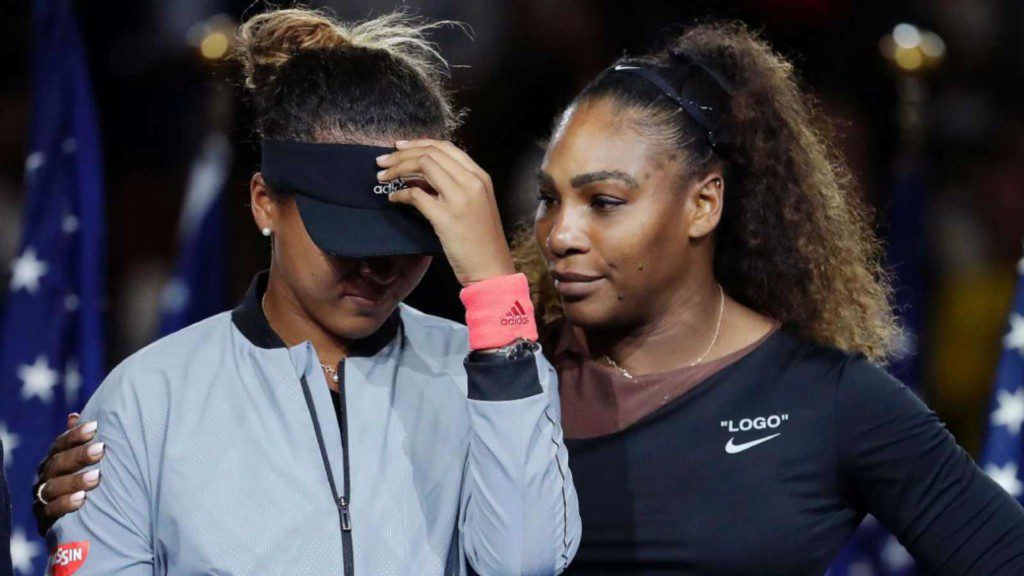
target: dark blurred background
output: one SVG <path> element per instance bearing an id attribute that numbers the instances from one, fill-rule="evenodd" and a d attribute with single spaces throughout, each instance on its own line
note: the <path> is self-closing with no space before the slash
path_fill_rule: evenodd
<path id="1" fill-rule="evenodd" d="M 757 29 L 792 62 L 833 123 L 835 143 L 853 170 L 856 191 L 874 208 L 877 230 L 887 243 L 886 263 L 897 287 L 896 306 L 907 327 L 892 372 L 920 392 L 972 454 L 979 455 L 997 361 L 1005 345 L 1002 393 L 993 397 L 993 437 L 1005 446 L 990 451 L 983 466 L 1007 491 L 1024 500 L 1019 434 L 1024 412 L 1024 280 L 1011 334 L 1003 338 L 1017 274 L 1024 276 L 1024 130 L 1024 111 L 1014 88 L 1024 77 L 1024 4 L 1018 0 L 738 0 L 733 2 L 629 0 L 416 0 L 401 4 L 378 0 L 312 2 L 331 9 L 343 20 L 362 19 L 403 6 L 425 17 L 465 22 L 473 36 L 452 27 L 435 37 L 451 64 L 457 104 L 470 111 L 457 139 L 493 177 L 508 232 L 530 219 L 535 203 L 534 177 L 553 118 L 583 85 L 617 57 L 653 48 L 687 24 L 706 18 L 739 19 Z M 164 333 L 195 319 L 181 316 L 187 302 L 227 309 L 241 296 L 254 273 L 269 264 L 268 244 L 255 227 L 247 204 L 249 179 L 257 167 L 258 147 L 235 65 L 223 58 L 234 24 L 268 6 L 248 0 L 136 0 L 132 2 L 34 0 L 37 6 L 72 4 L 81 29 L 100 121 L 107 227 L 106 369 Z M 15 529 L 11 540 L 16 573 L 29 574 L 45 558 L 42 542 L 32 540 L 27 504 L 35 464 L 73 406 L 82 380 L 74 353 L 100 355 L 103 337 L 97 333 L 74 336 L 81 347 L 45 357 L 47 322 L 25 308 L 35 294 L 21 279 L 3 292 L 8 316 L 4 388 L 0 393 L 0 429 L 15 505 Z M 0 28 L 0 192 L 0 269 L 6 274 L 21 249 L 26 176 L 44 165 L 42 152 L 29 150 L 32 110 L 30 2 L 6 5 Z M 914 564 L 902 546 L 870 520 L 833 567 L 832 576 L 910 575 Z M 457 285 L 444 261 L 438 261 L 408 302 L 424 311 L 462 320 Z M 89 304 L 70 291 L 53 315 L 71 317 Z M 181 275 L 189 267 L 212 287 L 190 295 Z M 187 250 L 184 230 L 222 240 Z M 77 140 L 66 138 L 55 163 L 72 162 Z M 66 401 L 50 402 L 59 375 L 46 362 L 61 370 Z M 221 219 L 202 215 L 222 189 Z M 79 228 L 63 211 L 59 225 L 68 238 Z M 43 77 L 40 86 L 57 89 L 59 80 Z M 100 379 L 94 357 L 92 387 Z"/>
<path id="2" fill-rule="evenodd" d="M 355 0 L 311 3 L 332 8 L 341 19 L 358 19 L 405 5 L 425 16 L 463 21 L 473 29 L 473 39 L 453 28 L 435 37 L 452 64 L 457 103 L 470 111 L 457 139 L 493 175 L 508 227 L 529 216 L 535 202 L 531 182 L 553 117 L 585 83 L 620 54 L 648 49 L 685 24 L 707 17 L 740 19 L 759 29 L 795 63 L 807 87 L 819 96 L 822 108 L 835 119 L 838 143 L 856 175 L 858 189 L 877 210 L 877 229 L 886 237 L 901 223 L 890 221 L 893 190 L 908 161 L 925 193 L 914 209 L 922 224 L 902 245 L 903 258 L 910 258 L 921 297 L 912 300 L 924 328 L 907 345 L 920 353 L 922 391 L 969 450 L 977 451 L 1024 232 L 1024 143 L 1019 95 L 1013 88 L 1024 76 L 1024 4 L 1016 0 L 930 0 L 871 2 L 844 0 L 745 0 L 730 2 L 535 0 L 500 1 L 436 0 L 406 2 Z M 139 1 L 118 3 L 78 2 L 76 8 L 87 49 L 101 125 L 107 201 L 109 282 L 109 360 L 111 365 L 153 339 L 158 332 L 161 292 L 172 272 L 189 167 L 212 125 L 225 126 L 235 151 L 225 197 L 229 242 L 223 264 L 229 273 L 230 303 L 241 295 L 254 272 L 268 264 L 268 246 L 254 226 L 247 205 L 248 180 L 257 165 L 257 146 L 235 68 L 229 61 L 204 59 L 197 46 L 217 13 L 236 21 L 265 6 L 237 0 Z M 30 113 L 28 3 L 13 3 L 0 21 L 0 124 L 0 268 L 6 271 L 18 247 Z M 937 33 L 945 43 L 943 59 L 932 72 L 908 81 L 880 51 L 880 39 L 903 21 Z M 429 312 L 458 318 L 457 285 L 441 262 L 409 302 Z"/>

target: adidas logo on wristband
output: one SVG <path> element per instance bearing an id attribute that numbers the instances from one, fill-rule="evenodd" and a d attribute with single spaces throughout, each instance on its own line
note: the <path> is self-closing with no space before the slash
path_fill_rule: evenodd
<path id="1" fill-rule="evenodd" d="M 512 326 L 525 325 L 530 323 L 530 318 L 523 307 L 517 299 L 511 308 L 501 320 L 500 322 L 502 326 Z"/>

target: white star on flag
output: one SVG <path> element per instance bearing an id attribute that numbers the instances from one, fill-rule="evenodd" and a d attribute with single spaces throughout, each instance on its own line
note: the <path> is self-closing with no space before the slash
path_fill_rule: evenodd
<path id="1" fill-rule="evenodd" d="M 861 523 L 860 528 L 865 529 L 873 529 L 878 526 L 878 522 L 876 518 L 872 515 L 868 513 L 863 519 Z"/>
<path id="2" fill-rule="evenodd" d="M 1009 432 L 1018 436 L 1024 423 L 1024 387 L 1018 389 L 1011 394 L 1004 390 L 997 391 L 997 400 L 998 406 L 991 416 L 991 421 L 993 425 L 998 425 L 1005 426 Z"/>
<path id="3" fill-rule="evenodd" d="M 27 155 L 25 163 L 25 170 L 30 173 L 41 167 L 45 161 L 45 153 L 37 151 Z"/>
<path id="4" fill-rule="evenodd" d="M 21 365 L 18 369 L 18 377 L 22 380 L 23 384 L 21 391 L 21 396 L 24 401 L 36 396 L 46 404 L 53 401 L 53 387 L 59 382 L 59 375 L 57 371 L 50 368 L 45 356 L 39 355 L 33 365 Z"/>
<path id="5" fill-rule="evenodd" d="M 20 445 L 19 435 L 9 431 L 5 423 L 0 420 L 0 442 L 3 446 L 3 460 L 5 469 L 10 466 L 13 460 L 13 450 Z"/>
<path id="6" fill-rule="evenodd" d="M 10 287 L 12 292 L 22 288 L 33 294 L 39 289 L 40 283 L 40 278 L 48 272 L 49 266 L 46 262 L 38 260 L 34 248 L 27 248 L 22 255 L 13 262 L 12 267 L 12 277 Z"/>
<path id="7" fill-rule="evenodd" d="M 985 467 L 984 471 L 1006 491 L 1015 498 L 1024 493 L 1024 486 L 1018 478 L 1018 466 L 1013 463 L 1009 463 L 1001 467 L 991 464 Z"/>
<path id="8" fill-rule="evenodd" d="M 62 219 L 61 225 L 62 229 L 65 234 L 72 234 L 78 230 L 79 226 L 79 221 L 77 217 L 73 214 L 66 214 Z"/>
<path id="9" fill-rule="evenodd" d="M 899 542 L 895 537 L 890 536 L 884 546 L 881 552 L 881 557 L 889 570 L 897 572 L 910 567 L 914 563 L 914 559 L 906 549 Z"/>
<path id="10" fill-rule="evenodd" d="M 1010 326 L 1010 331 L 1004 337 L 1003 344 L 1006 349 L 1015 349 L 1024 355 L 1024 316 L 1017 313 L 1012 313 L 1009 318 Z"/>
<path id="11" fill-rule="evenodd" d="M 66 402 L 70 405 L 76 404 L 78 400 L 78 393 L 81 387 L 82 379 L 78 368 L 78 363 L 76 359 L 69 359 L 66 364 L 64 378 L 64 389 Z"/>
<path id="12" fill-rule="evenodd" d="M 32 574 L 32 560 L 42 552 L 41 547 L 37 542 L 31 541 L 26 538 L 23 530 L 19 528 L 13 531 L 10 542 L 10 551 L 14 570 L 22 574 Z"/>
<path id="13" fill-rule="evenodd" d="M 166 312 L 177 313 L 184 309 L 188 303 L 190 298 L 190 290 L 186 282 L 179 278 L 172 278 L 164 288 L 161 295 L 161 308 Z"/>

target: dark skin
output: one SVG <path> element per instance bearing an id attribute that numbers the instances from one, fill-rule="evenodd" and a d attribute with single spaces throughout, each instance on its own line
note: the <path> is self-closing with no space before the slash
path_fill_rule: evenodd
<path id="1" fill-rule="evenodd" d="M 564 312 L 598 360 L 606 354 L 632 375 L 660 372 L 691 363 L 707 351 L 704 361 L 720 357 L 760 339 L 771 327 L 771 320 L 726 296 L 719 337 L 713 340 L 721 303 L 721 293 L 713 273 L 714 231 L 720 220 L 726 193 L 723 175 L 715 170 L 700 177 L 683 174 L 678 152 L 665 151 L 647 142 L 633 126 L 631 115 L 610 99 L 599 99 L 566 111 L 551 140 L 538 177 L 540 202 L 535 221 L 535 236 L 562 297 Z"/>
<path id="2" fill-rule="evenodd" d="M 535 221 L 536 239 L 561 292 L 565 315 L 598 361 L 606 354 L 633 375 L 655 373 L 687 365 L 707 351 L 704 361 L 712 360 L 745 347 L 763 337 L 774 325 L 770 319 L 726 296 L 718 339 L 714 337 L 722 296 L 713 273 L 714 237 L 727 192 L 722 173 L 714 171 L 699 177 L 683 174 L 679 157 L 648 142 L 631 124 L 630 114 L 611 100 L 598 100 L 567 110 L 553 135 L 538 176 L 540 202 Z M 459 261 L 452 264 L 463 281 L 472 281 L 472 269 L 489 269 L 485 260 L 494 259 L 499 265 L 490 274 L 509 273 L 511 264 L 500 228 L 489 220 L 497 218 L 490 180 L 481 176 L 468 156 L 451 151 L 447 143 L 425 140 L 400 145 L 401 151 L 378 163 L 387 170 L 378 178 L 384 182 L 397 177 L 425 181 L 423 186 L 392 194 L 391 199 L 415 205 L 433 222 L 451 259 L 454 251 Z M 78 435 L 55 441 L 51 462 L 67 463 L 53 468 L 48 484 L 64 486 L 77 482 L 69 476 L 87 464 L 75 459 Z M 47 512 L 49 522 L 70 510 L 54 506 L 54 513 Z M 471 227 L 489 222 L 487 232 L 474 234 Z M 476 249 L 466 238 L 477 238 L 488 250 Z M 434 192 L 433 188 L 461 191 L 457 193 Z M 53 494 L 63 499 L 68 489 Z"/>
<path id="3" fill-rule="evenodd" d="M 289 347 L 310 340 L 322 363 L 334 367 L 346 356 L 351 343 L 374 333 L 421 280 L 432 258 L 420 255 L 351 259 L 332 256 L 321 251 L 309 237 L 293 199 L 274 196 L 258 172 L 250 181 L 250 204 L 257 229 L 269 229 L 273 235 L 270 272 L 263 309 L 273 329 Z M 400 178 L 415 185 L 391 194 L 389 200 L 414 206 L 431 222 L 458 280 L 464 285 L 516 272 L 502 228 L 490 176 L 451 142 L 428 139 L 393 142 L 374 142 L 379 146 L 395 146 L 398 151 L 378 158 L 380 181 L 385 182 Z M 93 442 L 97 433 L 95 422 L 79 423 L 77 413 L 68 417 L 68 430 L 58 437 L 38 469 L 46 506 L 37 501 L 34 509 L 40 529 L 44 531 L 58 518 L 83 506 L 87 492 L 96 488 L 100 481 L 96 470 L 80 473 L 83 468 L 102 461 L 102 443 Z M 328 386 L 338 389 L 332 378 L 324 378 Z"/>

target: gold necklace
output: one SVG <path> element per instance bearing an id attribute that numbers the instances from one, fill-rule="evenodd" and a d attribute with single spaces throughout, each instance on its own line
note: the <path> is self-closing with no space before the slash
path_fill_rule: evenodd
<path id="1" fill-rule="evenodd" d="M 712 341 L 705 351 L 695 360 L 687 365 L 687 367 L 692 367 L 702 362 L 714 347 L 719 336 L 724 312 L 725 299 L 724 298 L 724 289 L 719 283 L 720 295 L 720 307 L 715 330 Z M 629 372 L 617 364 L 609 355 L 605 354 L 604 358 L 607 363 L 621 373 L 625 377 L 631 380 L 636 379 Z"/>
<path id="2" fill-rule="evenodd" d="M 333 382 L 338 383 L 340 382 L 340 375 L 335 368 L 329 365 L 325 364 L 319 364 L 322 368 L 327 374 L 331 376 Z"/>
<path id="3" fill-rule="evenodd" d="M 335 383 L 340 383 L 340 375 L 335 368 L 327 364 L 320 363 L 321 368 L 328 374 Z M 261 299 L 261 309 L 263 312 L 265 319 L 266 317 L 265 302 L 266 294 L 265 292 Z M 268 322 L 269 325 L 269 319 Z"/>

